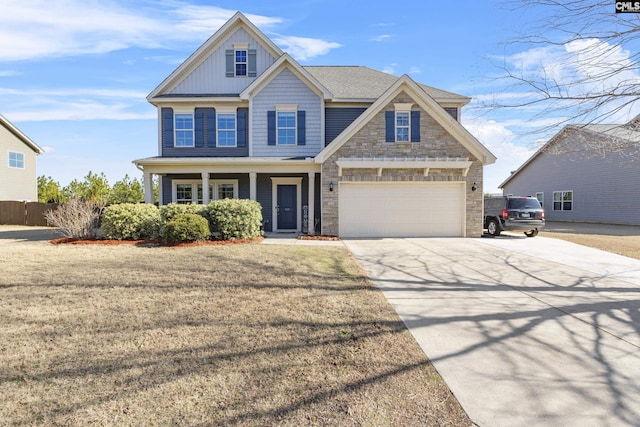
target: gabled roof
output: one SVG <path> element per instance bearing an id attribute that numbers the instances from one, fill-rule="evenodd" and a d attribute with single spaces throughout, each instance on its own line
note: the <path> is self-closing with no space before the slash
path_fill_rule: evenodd
<path id="1" fill-rule="evenodd" d="M 19 139 L 37 154 L 43 154 L 44 150 L 34 142 L 16 127 L 4 117 L 5 116 L 0 115 L 0 124 Z"/>
<path id="2" fill-rule="evenodd" d="M 316 163 L 323 163 L 362 128 L 400 93 L 405 92 L 440 125 L 444 128 L 471 153 L 485 165 L 495 163 L 496 157 L 457 121 L 450 116 L 425 90 L 422 86 L 418 84 L 405 74 L 399 78 L 362 114 L 315 157 Z"/>
<path id="3" fill-rule="evenodd" d="M 539 149 L 517 169 L 498 186 L 498 188 L 504 188 L 509 181 L 518 174 L 543 153 L 550 151 L 552 147 L 561 141 L 562 137 L 572 132 L 582 133 L 591 138 L 603 138 L 604 144 L 608 141 L 614 144 L 618 147 L 623 143 L 628 142 L 635 144 L 640 142 L 640 132 L 635 130 L 638 119 L 637 117 L 623 125 L 615 124 L 568 125 L 564 127 Z"/>
<path id="4" fill-rule="evenodd" d="M 271 55 L 277 58 L 283 54 L 283 51 L 275 44 L 240 12 L 237 12 L 217 31 L 191 55 L 158 86 L 147 96 L 147 100 L 150 100 L 166 91 L 171 89 L 198 66 L 229 37 L 239 28 L 244 28 L 252 37 L 260 42 Z"/>
<path id="5" fill-rule="evenodd" d="M 325 99 L 330 99 L 334 96 L 316 78 L 302 67 L 288 54 L 286 52 L 243 91 L 240 95 L 240 99 L 248 99 L 261 90 L 265 85 L 286 68 L 290 69 L 297 77 L 303 81 Z"/>
<path id="6" fill-rule="evenodd" d="M 303 67 L 333 94 L 335 100 L 368 100 L 372 102 L 380 97 L 399 77 L 363 66 L 305 66 Z M 466 97 L 422 84 L 417 84 L 430 96 L 440 103 L 467 104 L 471 99 Z"/>

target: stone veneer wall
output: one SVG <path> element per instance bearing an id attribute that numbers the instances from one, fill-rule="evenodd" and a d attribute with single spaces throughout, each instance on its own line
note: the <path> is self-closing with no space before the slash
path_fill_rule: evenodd
<path id="1" fill-rule="evenodd" d="M 466 181 L 466 237 L 478 237 L 482 235 L 483 172 L 482 163 L 476 159 L 454 138 L 428 114 L 421 108 L 420 126 L 421 137 L 419 143 L 385 143 L 385 111 L 394 109 L 394 103 L 406 103 L 415 102 L 408 95 L 401 93 L 372 119 L 352 138 L 326 160 L 322 167 L 321 195 L 322 199 L 322 234 L 337 235 L 339 230 L 338 208 L 339 182 L 359 181 L 376 182 L 423 182 Z M 457 169 L 430 170 L 428 176 L 424 176 L 423 169 L 382 169 L 382 176 L 377 176 L 377 169 L 343 169 L 343 175 L 339 178 L 336 160 L 351 157 L 399 157 L 468 157 L 473 163 L 466 177 Z M 470 189 L 475 181 L 478 189 L 474 192 Z M 333 183 L 333 191 L 329 191 L 329 183 Z"/>

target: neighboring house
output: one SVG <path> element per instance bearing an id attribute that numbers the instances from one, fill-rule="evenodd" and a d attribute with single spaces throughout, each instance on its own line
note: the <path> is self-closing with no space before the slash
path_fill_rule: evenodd
<path id="1" fill-rule="evenodd" d="M 160 203 L 207 203 L 211 200 L 230 197 L 255 199 L 262 205 L 265 231 L 320 233 L 345 237 L 420 236 L 480 236 L 482 232 L 482 196 L 483 166 L 495 162 L 495 157 L 459 123 L 461 109 L 471 99 L 417 83 L 405 74 L 401 78 L 361 66 L 302 66 L 281 50 L 241 13 L 237 13 L 156 88 L 147 98 L 158 110 L 158 156 L 133 161 L 144 173 L 146 201 L 152 202 L 151 180 L 153 175 L 160 175 Z"/>
<path id="2" fill-rule="evenodd" d="M 572 125 L 564 127 L 508 178 L 500 186 L 504 194 L 536 196 L 541 202 L 547 220 L 635 224 L 640 224 L 640 132 L 636 131 L 640 122 L 640 116 L 624 125 Z"/>
<path id="3" fill-rule="evenodd" d="M 43 149 L 36 144 L 4 117 L 0 114 L 0 200 L 38 201 L 37 186 L 36 156 L 45 153 Z"/>

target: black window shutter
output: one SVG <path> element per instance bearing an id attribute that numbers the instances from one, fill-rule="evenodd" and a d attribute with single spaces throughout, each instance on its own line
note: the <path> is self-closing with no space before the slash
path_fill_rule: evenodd
<path id="1" fill-rule="evenodd" d="M 216 147 L 216 114 L 214 108 L 208 108 L 206 116 L 207 127 L 206 125 L 207 145 L 210 147 Z"/>
<path id="2" fill-rule="evenodd" d="M 237 147 L 245 147 L 247 143 L 248 137 L 248 108 L 238 108 L 237 113 L 237 137 Z"/>
<path id="3" fill-rule="evenodd" d="M 276 145 L 276 112 L 274 111 L 267 111 L 268 131 L 268 145 Z"/>
<path id="4" fill-rule="evenodd" d="M 174 128 L 173 109 L 171 108 L 165 107 L 161 109 L 161 117 L 162 123 L 161 127 L 162 131 L 162 142 L 164 147 L 174 147 Z"/>
<path id="5" fill-rule="evenodd" d="M 194 131 L 195 147 L 204 147 L 204 129 L 205 113 L 204 108 L 196 108 L 194 114 Z"/>
<path id="6" fill-rule="evenodd" d="M 256 49 L 249 49 L 247 53 L 248 53 L 248 77 L 256 77 L 257 75 L 257 71 L 256 60 L 257 54 Z"/>
<path id="7" fill-rule="evenodd" d="M 411 119 L 411 142 L 420 142 L 420 111 L 411 111 L 410 117 Z"/>
<path id="8" fill-rule="evenodd" d="M 234 63 L 235 63 L 234 58 L 234 50 L 227 50 L 225 51 L 226 59 L 226 77 L 233 77 L 235 76 Z"/>
<path id="9" fill-rule="evenodd" d="M 385 111 L 385 138 L 386 142 L 395 142 L 395 111 Z"/>
<path id="10" fill-rule="evenodd" d="M 306 115 L 305 111 L 297 111 L 297 145 L 306 145 Z"/>

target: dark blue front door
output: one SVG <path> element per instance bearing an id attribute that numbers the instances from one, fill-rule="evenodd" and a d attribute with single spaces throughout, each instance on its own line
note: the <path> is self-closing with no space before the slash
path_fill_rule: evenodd
<path id="1" fill-rule="evenodd" d="M 277 221 L 277 228 L 280 230 L 295 230 L 297 227 L 297 185 L 277 185 L 277 197 L 278 203 L 277 212 L 278 216 Z"/>

